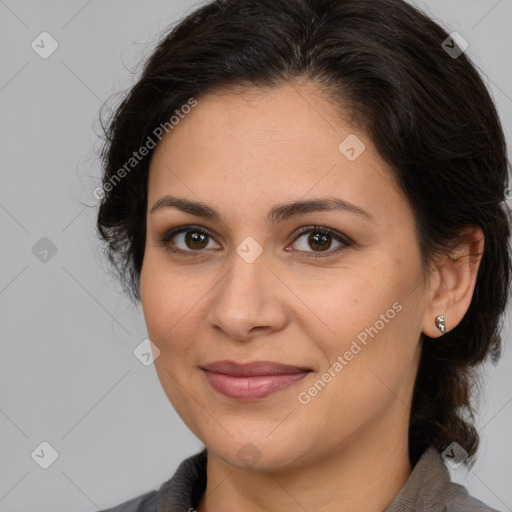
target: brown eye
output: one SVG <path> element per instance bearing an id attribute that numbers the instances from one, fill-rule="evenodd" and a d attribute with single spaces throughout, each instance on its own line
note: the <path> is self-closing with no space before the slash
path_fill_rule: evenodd
<path id="1" fill-rule="evenodd" d="M 329 228 L 316 227 L 308 227 L 301 230 L 298 237 L 294 241 L 295 246 L 299 240 L 302 239 L 304 240 L 298 243 L 298 249 L 300 252 L 311 253 L 307 256 L 323 256 L 323 254 L 313 254 L 316 253 L 326 253 L 326 256 L 337 252 L 342 249 L 351 245 L 349 241 L 340 234 Z M 334 250 L 329 251 L 334 241 L 339 244 Z M 313 249 L 312 251 L 307 249 L 309 248 Z"/>
<path id="2" fill-rule="evenodd" d="M 173 252 L 180 253 L 199 253 L 208 248 L 210 241 L 213 241 L 211 234 L 201 229 L 195 229 L 191 226 L 183 228 L 176 228 L 171 230 L 164 235 L 160 241 L 163 245 Z M 217 248 L 220 247 L 217 243 Z"/>
<path id="3" fill-rule="evenodd" d="M 195 250 L 204 248 L 208 245 L 204 243 L 208 241 L 207 240 L 208 235 L 201 232 L 195 231 L 189 231 L 185 232 L 185 236 L 184 241 L 187 246 L 188 247 Z"/>
<path id="4" fill-rule="evenodd" d="M 322 233 L 313 233 L 315 234 L 310 234 L 308 238 L 308 242 L 312 248 L 317 248 L 322 251 L 329 249 L 331 245 L 331 241 L 330 236 Z"/>

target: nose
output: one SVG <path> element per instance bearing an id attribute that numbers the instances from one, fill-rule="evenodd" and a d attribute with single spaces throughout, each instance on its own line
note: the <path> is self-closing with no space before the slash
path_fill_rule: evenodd
<path id="1" fill-rule="evenodd" d="M 285 301 L 287 290 L 270 267 L 264 253 L 250 263 L 235 253 L 232 259 L 232 266 L 212 291 L 213 297 L 208 315 L 208 321 L 213 328 L 221 330 L 229 338 L 240 341 L 245 341 L 255 337 L 281 330 L 287 323 L 287 310 L 285 306 Z"/>

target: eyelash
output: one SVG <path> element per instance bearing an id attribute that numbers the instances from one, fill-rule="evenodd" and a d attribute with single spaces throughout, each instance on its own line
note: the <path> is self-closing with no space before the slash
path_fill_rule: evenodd
<path id="1" fill-rule="evenodd" d="M 300 229 L 297 234 L 290 244 L 295 243 L 302 235 L 312 232 L 330 236 L 343 245 L 333 250 L 319 251 L 300 251 L 308 254 L 306 258 L 328 257 L 339 252 L 345 248 L 351 246 L 352 242 L 348 238 L 343 236 L 336 231 L 330 228 L 317 226 L 307 226 Z M 159 244 L 163 246 L 172 253 L 194 257 L 202 257 L 205 249 L 193 250 L 185 250 L 173 248 L 170 242 L 174 236 L 182 233 L 193 232 L 206 235 L 214 239 L 212 234 L 206 229 L 193 226 L 181 226 L 172 229 L 167 232 L 158 240 Z"/>

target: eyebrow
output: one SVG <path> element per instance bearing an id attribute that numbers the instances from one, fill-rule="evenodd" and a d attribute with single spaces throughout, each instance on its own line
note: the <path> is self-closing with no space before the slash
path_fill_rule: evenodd
<path id="1" fill-rule="evenodd" d="M 295 201 L 276 205 L 271 208 L 267 215 L 267 223 L 272 226 L 284 221 L 294 216 L 308 214 L 306 213 L 325 211 L 342 211 L 354 214 L 373 222 L 375 221 L 375 217 L 367 211 L 358 206 L 339 198 L 330 197 L 316 199 Z M 156 201 L 151 208 L 150 214 L 161 209 L 174 207 L 186 213 L 221 223 L 225 225 L 226 223 L 219 212 L 214 208 L 204 203 L 167 195 Z"/>

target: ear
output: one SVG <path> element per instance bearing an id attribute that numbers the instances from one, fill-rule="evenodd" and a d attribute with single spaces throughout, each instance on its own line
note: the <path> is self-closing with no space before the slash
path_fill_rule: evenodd
<path id="1" fill-rule="evenodd" d="M 447 333 L 459 324 L 470 306 L 484 249 L 484 235 L 480 227 L 470 226 L 463 230 L 455 247 L 436 262 L 435 269 L 431 271 L 428 302 L 423 321 L 422 332 L 433 339 L 443 335 L 436 325 L 435 320 L 439 315 L 444 315 Z"/>

